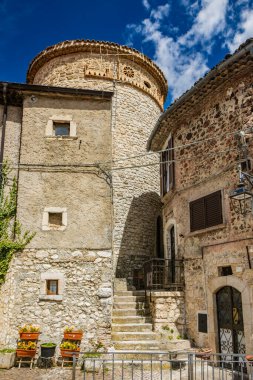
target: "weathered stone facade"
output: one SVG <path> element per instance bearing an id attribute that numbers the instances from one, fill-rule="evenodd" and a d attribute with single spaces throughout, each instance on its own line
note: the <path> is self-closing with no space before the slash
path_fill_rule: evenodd
<path id="1" fill-rule="evenodd" d="M 114 44 L 85 41 L 73 41 L 56 45 L 39 54 L 30 65 L 27 85 L 8 84 L 7 89 L 7 118 L 3 158 L 8 159 L 18 176 L 18 207 L 17 216 L 24 228 L 37 233 L 28 247 L 13 258 L 5 283 L 1 288 L 0 325 L 5 326 L 0 337 L 0 344 L 15 345 L 18 326 L 25 323 L 36 323 L 42 327 L 42 338 L 60 342 L 65 325 L 75 325 L 85 330 L 83 343 L 86 348 L 90 338 L 102 339 L 107 346 L 110 340 L 112 296 L 114 276 L 123 277 L 132 282 L 133 270 L 139 268 L 145 260 L 155 253 L 156 218 L 160 214 L 159 183 L 157 169 L 152 166 L 146 169 L 144 156 L 126 161 L 122 158 L 145 153 L 145 143 L 161 111 L 167 88 L 166 80 L 157 66 L 146 57 L 134 50 Z M 70 132 L 68 136 L 58 137 L 53 134 L 54 122 L 69 122 Z M 46 295 L 46 280 L 58 280 L 58 294 L 54 296 Z M 50 225 L 50 215 L 55 218 L 55 213 L 62 213 L 62 223 L 60 227 Z M 0 96 L 2 105 L 6 98 Z M 4 112 L 1 104 L 0 113 Z"/>
<path id="2" fill-rule="evenodd" d="M 241 342 L 247 352 L 251 352 L 253 348 L 252 312 L 253 306 L 251 297 L 252 291 L 253 272 L 249 258 L 253 237 L 252 233 L 253 221 L 252 214 L 242 215 L 232 207 L 229 193 L 238 185 L 238 162 L 243 159 L 238 132 L 252 127 L 253 116 L 252 111 L 253 92 L 252 87 L 252 41 L 249 41 L 232 56 L 210 71 L 207 76 L 171 106 L 165 113 L 150 138 L 149 145 L 153 150 L 161 150 L 170 135 L 174 137 L 175 171 L 175 186 L 163 197 L 164 235 L 165 250 L 168 258 L 170 241 L 169 233 L 172 226 L 175 226 L 176 237 L 175 241 L 177 258 L 184 258 L 186 323 L 189 338 L 199 346 L 211 346 L 214 352 L 220 352 L 219 331 L 217 316 L 220 312 L 216 305 L 216 293 L 227 285 L 241 292 L 245 341 Z M 189 203 L 220 190 L 222 195 L 222 210 L 223 220 L 221 224 L 191 232 L 190 213 Z M 208 333 L 199 332 L 198 319 L 199 313 L 208 315 Z M 249 160 L 252 156 L 252 130 L 247 142 Z M 220 268 L 231 266 L 232 274 L 223 275 Z"/>

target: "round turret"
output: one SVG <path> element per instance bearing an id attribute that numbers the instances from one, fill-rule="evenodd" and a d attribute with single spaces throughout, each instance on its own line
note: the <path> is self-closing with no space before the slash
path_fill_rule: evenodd
<path id="1" fill-rule="evenodd" d="M 111 172 L 113 201 L 113 245 L 115 272 L 118 277 L 132 278 L 134 271 L 141 267 L 142 263 L 155 253 L 156 241 L 156 220 L 160 212 L 159 183 L 159 161 L 157 157 L 149 158 L 145 157 L 147 141 L 161 113 L 167 93 L 167 82 L 162 72 L 156 64 L 146 56 L 134 49 L 114 43 L 84 40 L 76 40 L 62 42 L 47 48 L 36 56 L 30 64 L 27 75 L 27 82 L 30 84 L 112 91 L 113 95 L 111 108 L 112 158 L 114 164 Z M 131 156 L 139 156 L 134 159 L 125 159 Z M 157 164 L 153 165 L 156 160 Z"/>
<path id="2" fill-rule="evenodd" d="M 113 43 L 96 41 L 82 40 L 75 40 L 71 41 L 66 41 L 49 47 L 37 55 L 30 64 L 27 75 L 27 83 L 34 84 L 68 87 L 87 87 L 89 82 L 94 89 L 94 81 L 91 79 L 103 79 L 103 82 L 117 80 L 117 82 L 125 83 L 135 87 L 148 94 L 162 107 L 167 94 L 167 82 L 162 72 L 157 65 L 146 56 L 134 49 Z"/>

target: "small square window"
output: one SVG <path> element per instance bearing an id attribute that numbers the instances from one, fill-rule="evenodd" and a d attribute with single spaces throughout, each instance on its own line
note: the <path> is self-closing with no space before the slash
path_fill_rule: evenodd
<path id="1" fill-rule="evenodd" d="M 57 136 L 69 136 L 70 134 L 70 123 L 68 122 L 61 123 L 59 122 L 53 122 L 53 127 L 54 135 Z"/>
<path id="2" fill-rule="evenodd" d="M 221 276 L 229 276 L 233 274 L 232 267 L 230 266 L 225 266 L 221 267 L 218 267 L 218 275 Z"/>
<path id="3" fill-rule="evenodd" d="M 203 313 L 198 313 L 198 332 L 206 333 L 208 332 L 207 325 L 207 314 Z"/>
<path id="4" fill-rule="evenodd" d="M 48 217 L 48 222 L 49 226 L 61 226 L 63 225 L 62 220 L 62 213 L 59 213 L 49 212 Z"/>
<path id="5" fill-rule="evenodd" d="M 58 280 L 51 280 L 51 279 L 46 281 L 46 294 L 49 295 L 58 295 Z"/>

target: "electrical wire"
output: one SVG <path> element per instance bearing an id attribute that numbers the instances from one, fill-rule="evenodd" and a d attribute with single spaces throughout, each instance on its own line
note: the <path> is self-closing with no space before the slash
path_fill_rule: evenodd
<path id="1" fill-rule="evenodd" d="M 224 137 L 233 136 L 231 135 L 237 136 L 235 135 L 242 131 L 243 130 L 240 130 L 229 133 L 221 134 L 217 136 L 212 137 L 194 141 L 194 142 L 188 144 L 184 144 L 161 150 L 154 152 L 147 152 L 132 156 L 126 156 L 121 158 L 115 159 L 113 159 L 109 161 L 97 161 L 97 162 L 82 164 L 85 166 L 91 166 L 111 164 L 118 162 L 130 160 L 137 158 L 143 157 L 156 156 L 157 158 L 158 154 L 160 154 L 166 152 L 173 151 L 173 150 L 189 148 L 189 147 L 194 146 L 198 144 L 216 139 L 221 139 Z M 249 130 L 252 131 L 252 127 L 248 129 L 244 130 L 245 132 Z M 0 163 L 1 166 L 4 163 Z M 67 165 L 70 166 L 72 165 Z"/>
<path id="2" fill-rule="evenodd" d="M 13 170 L 22 169 L 33 170 L 46 168 L 49 169 L 61 169 L 65 170 L 73 168 L 75 169 L 79 168 L 80 169 L 91 168 L 100 169 L 100 165 L 95 163 L 93 164 L 38 164 L 30 163 L 22 164 L 12 166 L 8 167 Z M 120 170 L 140 168 L 153 166 L 157 165 L 177 163 L 178 162 L 183 162 L 187 160 L 191 160 L 197 157 L 196 156 L 186 157 L 179 159 L 161 161 L 157 160 L 157 162 L 146 163 L 142 165 L 137 165 L 125 166 L 106 168 L 110 171 L 115 171 Z M 238 149 L 229 149 L 222 151 L 214 152 L 211 154 L 202 155 L 202 158 L 206 159 L 206 158 L 238 151 Z M 240 162 L 243 160 L 236 160 L 236 162 Z M 91 169 L 90 171 L 85 171 L 88 172 L 92 173 Z"/>

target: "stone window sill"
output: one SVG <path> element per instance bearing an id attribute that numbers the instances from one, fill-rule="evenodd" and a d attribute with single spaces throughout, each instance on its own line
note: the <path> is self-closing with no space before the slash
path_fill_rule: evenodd
<path id="1" fill-rule="evenodd" d="M 63 296 L 61 295 L 40 295 L 39 297 L 39 301 L 61 301 L 63 300 Z"/>
<path id="2" fill-rule="evenodd" d="M 58 140 L 77 140 L 78 138 L 78 136 L 45 136 L 45 139 L 48 140 L 55 140 L 53 141 Z"/>
<path id="3" fill-rule="evenodd" d="M 66 228 L 66 226 L 61 226 L 57 227 L 57 226 L 55 227 L 47 225 L 43 225 L 42 228 L 43 231 L 64 231 Z"/>
<path id="4" fill-rule="evenodd" d="M 225 223 L 224 223 L 214 226 L 199 230 L 188 233 L 185 237 L 189 237 L 197 235 L 203 234 L 214 231 L 221 229 L 223 229 L 227 227 L 227 224 Z"/>

